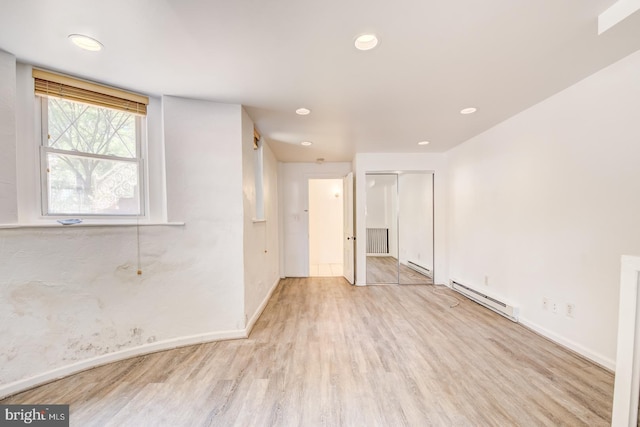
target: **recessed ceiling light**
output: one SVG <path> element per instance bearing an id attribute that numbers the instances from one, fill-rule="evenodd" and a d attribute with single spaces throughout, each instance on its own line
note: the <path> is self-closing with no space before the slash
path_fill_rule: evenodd
<path id="1" fill-rule="evenodd" d="M 465 108 L 460 111 L 460 114 L 466 115 L 468 114 L 472 114 L 476 112 L 477 110 L 476 108 L 472 107 L 467 107 L 469 108 Z"/>
<path id="2" fill-rule="evenodd" d="M 422 141 L 418 142 L 418 145 L 425 146 L 423 145 L 427 145 L 431 142 L 429 141 Z"/>
<path id="3" fill-rule="evenodd" d="M 301 115 L 307 115 L 311 113 L 311 110 L 310 110 L 306 108 L 299 108 L 296 110 L 296 114 Z"/>
<path id="4" fill-rule="evenodd" d="M 312 144 L 312 142 L 308 141 L 302 141 L 300 144 L 304 146 L 311 146 Z"/>
<path id="5" fill-rule="evenodd" d="M 364 34 L 357 37 L 354 44 L 356 48 L 363 51 L 370 50 L 376 47 L 378 43 L 377 37 L 373 34 Z"/>
<path id="6" fill-rule="evenodd" d="M 68 37 L 75 45 L 85 50 L 92 51 L 99 51 L 103 49 L 103 45 L 98 41 L 90 37 L 84 35 L 78 34 L 70 34 Z"/>

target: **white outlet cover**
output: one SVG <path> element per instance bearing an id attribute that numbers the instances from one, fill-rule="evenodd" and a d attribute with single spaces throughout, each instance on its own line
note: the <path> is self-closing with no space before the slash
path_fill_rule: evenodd
<path id="1" fill-rule="evenodd" d="M 567 304 L 566 307 L 566 315 L 569 317 L 573 318 L 575 313 L 575 305 L 573 304 Z"/>

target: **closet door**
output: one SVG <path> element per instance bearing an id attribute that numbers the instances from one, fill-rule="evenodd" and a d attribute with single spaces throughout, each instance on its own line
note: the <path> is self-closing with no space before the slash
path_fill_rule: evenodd
<path id="1" fill-rule="evenodd" d="M 407 172 L 398 175 L 398 184 L 399 264 L 399 284 L 433 284 L 434 248 L 434 221 L 433 186 L 434 178 L 432 173 Z"/>
<path id="2" fill-rule="evenodd" d="M 365 243 L 367 252 L 366 265 L 367 276 L 366 284 L 399 284 L 398 239 L 398 178 L 397 174 L 382 173 L 366 174 L 366 239 Z"/>

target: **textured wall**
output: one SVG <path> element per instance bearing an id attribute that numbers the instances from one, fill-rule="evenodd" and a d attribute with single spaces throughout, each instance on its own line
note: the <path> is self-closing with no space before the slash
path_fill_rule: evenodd
<path id="1" fill-rule="evenodd" d="M 253 144 L 254 134 L 254 123 L 243 108 L 242 113 L 242 163 L 243 207 L 244 211 L 243 232 L 244 284 L 245 289 L 244 297 L 246 320 L 254 320 L 258 310 L 279 278 L 278 209 L 277 162 L 269 146 L 265 144 L 263 148 L 263 188 L 265 221 L 254 222 L 255 215 L 256 193 L 255 169 Z"/>
<path id="2" fill-rule="evenodd" d="M 16 166 L 15 162 L 16 156 L 16 71 L 16 60 L 14 56 L 0 50 L 0 207 L 0 224 L 15 222 L 17 218 Z"/>
<path id="3" fill-rule="evenodd" d="M 242 332 L 245 328 L 242 237 L 243 229 L 241 134 L 241 106 L 165 97 L 163 101 L 164 136 L 166 152 L 167 195 L 170 220 L 186 222 L 184 226 L 140 226 L 140 255 L 142 275 L 138 275 L 137 227 L 77 227 L 0 229 L 0 354 L 0 386 L 95 357 L 152 343 L 228 331 Z M 155 145 L 163 141 L 149 141 Z"/>

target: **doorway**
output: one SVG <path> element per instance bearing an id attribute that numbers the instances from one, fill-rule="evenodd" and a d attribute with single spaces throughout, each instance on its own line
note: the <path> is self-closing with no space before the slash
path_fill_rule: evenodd
<path id="1" fill-rule="evenodd" d="M 344 272 L 343 261 L 344 257 L 343 228 L 344 218 L 343 179 L 309 179 L 308 183 L 309 195 L 308 205 L 309 231 L 309 277 L 328 277 L 343 276 Z"/>

